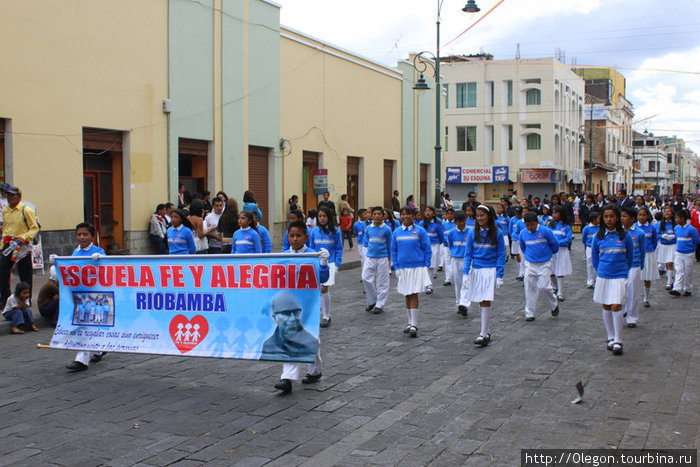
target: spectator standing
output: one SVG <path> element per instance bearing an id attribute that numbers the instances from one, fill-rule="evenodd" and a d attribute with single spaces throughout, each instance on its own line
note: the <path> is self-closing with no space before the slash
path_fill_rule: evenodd
<path id="1" fill-rule="evenodd" d="M 235 232 L 239 228 L 238 221 L 238 204 L 236 198 L 228 198 L 225 209 L 220 217 L 217 230 L 220 232 L 222 239 L 225 238 L 231 240 Z M 231 253 L 231 243 L 222 243 L 222 248 L 221 253 Z"/>
<path id="2" fill-rule="evenodd" d="M 249 211 L 257 214 L 258 219 L 263 220 L 263 214 L 260 210 L 256 202 L 255 196 L 252 191 L 245 191 L 243 197 L 243 201 L 244 205 L 243 206 L 242 211 Z"/>
<path id="3" fill-rule="evenodd" d="M 207 233 L 207 237 L 209 245 L 208 252 L 210 254 L 216 254 L 221 253 L 222 245 L 221 239 L 222 237 L 218 229 L 219 222 L 223 212 L 223 201 L 217 197 L 212 200 L 212 212 L 204 218 L 204 229 Z"/>
<path id="4" fill-rule="evenodd" d="M 401 209 L 401 205 L 399 197 L 399 191 L 394 189 L 393 194 L 391 201 L 392 205 L 392 209 L 393 211 L 398 213 Z"/>
<path id="5" fill-rule="evenodd" d="M 166 204 L 158 204 L 155 211 L 150 218 L 149 227 L 149 237 L 158 254 L 164 255 L 168 253 L 168 250 L 166 242 L 167 224 L 165 217 L 166 211 Z"/>
<path id="6" fill-rule="evenodd" d="M 326 208 L 330 213 L 333 218 L 335 224 L 337 217 L 335 203 L 330 200 L 330 194 L 327 190 L 323 194 L 323 200 L 318 203 L 317 212 L 322 208 Z"/>

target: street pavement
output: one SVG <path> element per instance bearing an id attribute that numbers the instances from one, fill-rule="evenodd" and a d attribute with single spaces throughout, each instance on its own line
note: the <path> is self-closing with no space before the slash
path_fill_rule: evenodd
<path id="1" fill-rule="evenodd" d="M 433 295 L 420 295 L 419 336 L 413 339 L 402 333 L 406 320 L 403 298 L 395 292 L 396 279 L 392 277 L 390 300 L 382 315 L 366 313 L 359 267 L 340 271 L 332 291 L 332 327 L 322 330 L 324 368 L 322 380 L 316 385 L 295 384 L 292 394 L 281 396 L 272 386 L 280 379 L 281 363 L 111 353 L 84 373 L 68 373 L 64 366 L 72 361 L 74 352 L 36 348 L 37 343 L 49 343 L 52 330 L 44 324 L 39 333 L 9 336 L 7 323 L 1 329 L 0 465 L 30 466 L 228 465 L 313 466 L 342 465 L 520 465 L 520 448 L 697 448 L 700 382 L 699 312 L 696 298 L 672 298 L 664 289 L 665 279 L 653 283 L 650 309 L 643 308 L 638 328 L 624 330 L 624 355 L 615 357 L 606 348 L 600 307 L 592 302 L 592 290 L 586 289 L 582 247 L 577 237 L 572 254 L 574 274 L 566 279 L 565 300 L 556 319 L 540 304 L 535 322 L 524 322 L 523 283 L 515 280 L 514 261 L 508 262 L 505 283 L 493 304 L 492 342 L 482 349 L 472 344 L 479 331 L 479 307 L 473 304 L 466 319 L 456 313 L 452 287 L 443 287 L 440 272 Z M 572 404 L 578 380 L 586 384 L 582 404 Z M 355 250 L 346 253 L 346 263 L 358 264 Z M 694 284 L 700 284 L 700 265 L 694 264 Z M 36 291 L 46 278 L 37 275 Z"/>

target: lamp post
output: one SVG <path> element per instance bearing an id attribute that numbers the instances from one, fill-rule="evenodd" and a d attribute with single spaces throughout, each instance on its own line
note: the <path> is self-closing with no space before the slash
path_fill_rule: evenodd
<path id="1" fill-rule="evenodd" d="M 416 54 L 413 60 L 413 66 L 419 73 L 419 78 L 413 88 L 415 90 L 428 90 L 430 89 L 425 80 L 423 74 L 427 69 L 429 64 L 434 70 L 436 100 L 435 105 L 436 118 L 435 135 L 435 200 L 435 205 L 437 208 L 440 199 L 441 185 L 441 162 L 442 150 L 441 141 L 442 137 L 441 126 L 441 97 L 440 62 L 440 35 L 441 11 L 444 0 L 437 0 L 436 41 L 436 55 L 426 51 Z M 469 13 L 476 13 L 481 10 L 476 4 L 476 0 L 468 0 L 462 11 Z M 434 58 L 434 63 L 424 60 L 425 56 Z"/>

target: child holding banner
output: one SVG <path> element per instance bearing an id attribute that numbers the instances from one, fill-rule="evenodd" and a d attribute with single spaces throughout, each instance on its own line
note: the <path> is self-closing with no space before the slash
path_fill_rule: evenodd
<path id="1" fill-rule="evenodd" d="M 400 212 L 402 225 L 394 231 L 391 242 L 391 254 L 398 277 L 397 291 L 405 296 L 408 324 L 403 332 L 408 334 L 412 337 L 417 337 L 417 322 L 419 301 L 418 294 L 428 290 L 432 283 L 428 270 L 431 264 L 432 250 L 428 235 L 422 227 L 414 225 L 414 213 L 411 207 L 403 207 Z"/>
<path id="2" fill-rule="evenodd" d="M 106 256 L 105 251 L 100 247 L 94 245 L 93 241 L 95 233 L 95 229 L 93 225 L 89 223 L 81 223 L 77 225 L 75 230 L 78 246 L 71 255 L 74 256 L 88 256 L 92 257 L 93 261 L 97 261 L 100 256 Z M 80 351 L 77 354 L 74 361 L 65 367 L 71 372 L 75 372 L 87 370 L 90 362 L 96 363 L 100 361 L 105 353 L 103 352 L 96 352 L 91 354 L 91 352 Z M 186 219 L 185 213 L 178 209 L 174 209 L 172 215 L 173 226 L 176 218 Z M 172 226 L 168 231 L 169 246 L 170 244 L 171 234 Z M 191 230 L 188 228 L 181 230 L 189 232 L 190 238 L 192 235 Z M 195 251 L 193 238 L 191 245 Z"/>
<path id="3" fill-rule="evenodd" d="M 317 219 L 318 225 L 311 231 L 309 244 L 312 249 L 319 252 L 321 248 L 325 248 L 330 254 L 329 260 L 329 276 L 328 280 L 322 283 L 321 301 L 321 308 L 322 314 L 321 327 L 329 327 L 331 322 L 330 307 L 330 297 L 329 288 L 335 284 L 335 275 L 342 261 L 343 253 L 343 243 L 340 231 L 335 225 L 335 216 L 327 207 L 322 207 L 318 210 Z"/>
<path id="4" fill-rule="evenodd" d="M 283 251 L 283 253 L 312 253 L 317 252 L 307 246 L 308 238 L 307 228 L 302 220 L 291 222 L 287 231 L 287 236 L 290 246 L 290 248 Z M 298 380 L 300 363 L 283 363 L 283 368 L 281 379 L 274 387 L 286 394 L 292 391 L 292 381 Z M 322 363 L 320 350 L 321 342 L 319 335 L 315 364 L 309 364 L 307 375 L 302 379 L 302 384 L 310 384 L 318 382 L 322 375 Z M 328 250 L 322 247 L 321 251 L 319 275 L 319 282 L 322 283 L 328 280 L 329 271 L 328 260 L 330 256 Z M 276 303 L 273 302 L 272 310 L 271 311 L 278 327 L 282 325 L 277 322 L 286 318 L 282 315 L 284 310 L 275 310 Z"/>

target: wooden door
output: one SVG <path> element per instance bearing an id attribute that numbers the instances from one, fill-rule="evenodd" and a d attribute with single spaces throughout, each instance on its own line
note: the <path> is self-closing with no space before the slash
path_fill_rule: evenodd
<path id="1" fill-rule="evenodd" d="M 347 201 L 356 213 L 358 209 L 359 181 L 360 171 L 360 158 L 348 156 L 347 158 L 346 169 L 347 178 L 346 187 Z M 338 216 L 342 215 L 339 211 Z"/>
<path id="2" fill-rule="evenodd" d="M 422 213 L 427 205 L 428 178 L 428 174 L 429 164 L 420 164 L 419 197 L 419 206 Z"/>
<path id="3" fill-rule="evenodd" d="M 393 176 L 394 160 L 384 160 L 384 164 L 383 181 L 384 185 L 383 190 L 383 206 L 388 209 L 392 209 L 393 182 Z"/>
<path id="4" fill-rule="evenodd" d="M 314 194 L 313 183 L 313 172 L 318 169 L 318 165 L 319 153 L 307 151 L 303 151 L 302 174 L 302 188 L 303 186 L 302 206 L 306 216 L 310 209 L 317 209 L 318 205 L 318 195 Z"/>
<path id="5" fill-rule="evenodd" d="M 248 189 L 254 193 L 258 207 L 263 214 L 262 224 L 267 227 L 271 225 L 270 221 L 269 198 L 269 149 L 264 147 L 249 146 L 248 173 Z M 242 207 L 242 201 L 240 205 Z"/>

